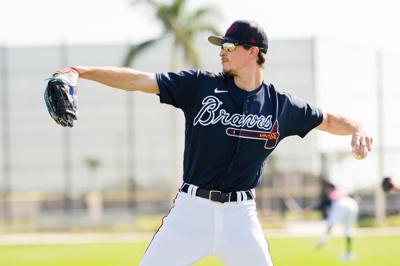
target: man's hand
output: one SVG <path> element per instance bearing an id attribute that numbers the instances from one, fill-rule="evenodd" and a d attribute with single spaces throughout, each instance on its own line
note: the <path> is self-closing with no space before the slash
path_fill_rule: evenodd
<path id="1" fill-rule="evenodd" d="M 358 129 L 353 132 L 352 137 L 351 143 L 352 149 L 352 153 L 355 158 L 359 160 L 366 158 L 369 152 L 371 151 L 373 139 L 366 134 L 364 130 Z"/>

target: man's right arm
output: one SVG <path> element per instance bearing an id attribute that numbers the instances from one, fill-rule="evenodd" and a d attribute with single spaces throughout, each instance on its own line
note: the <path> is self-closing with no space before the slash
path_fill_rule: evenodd
<path id="1" fill-rule="evenodd" d="M 82 78 L 98 82 L 111 87 L 128 91 L 141 91 L 146 93 L 159 94 L 160 92 L 157 82 L 155 73 L 151 73 L 138 71 L 130 68 L 114 67 L 97 67 L 75 66 L 74 68 L 79 71 L 79 77 Z"/>

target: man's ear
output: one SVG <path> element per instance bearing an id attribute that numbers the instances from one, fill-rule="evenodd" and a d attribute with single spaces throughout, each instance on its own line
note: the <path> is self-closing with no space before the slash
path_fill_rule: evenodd
<path id="1" fill-rule="evenodd" d="M 254 46 L 255 47 L 251 47 L 250 50 L 250 55 L 253 59 L 254 56 L 254 58 L 258 58 L 258 56 L 259 48 Z"/>

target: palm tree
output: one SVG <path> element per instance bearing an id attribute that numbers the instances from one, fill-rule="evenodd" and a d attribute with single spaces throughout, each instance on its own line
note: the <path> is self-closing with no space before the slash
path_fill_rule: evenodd
<path id="1" fill-rule="evenodd" d="M 97 183 L 96 176 L 97 170 L 101 164 L 101 160 L 96 157 L 89 157 L 89 156 L 84 158 L 84 161 L 89 170 L 90 176 L 89 184 L 91 184 L 91 190 L 98 190 L 99 188 Z"/>
<path id="2" fill-rule="evenodd" d="M 185 8 L 189 0 L 171 0 L 168 4 L 159 0 L 133 0 L 133 4 L 143 2 L 151 6 L 155 13 L 156 18 L 161 22 L 163 29 L 161 34 L 155 38 L 147 40 L 137 44 L 131 45 L 124 59 L 123 66 L 127 67 L 131 65 L 137 56 L 158 42 L 169 36 L 173 37 L 172 56 L 172 61 L 171 66 L 172 70 L 177 71 L 179 63 L 178 55 L 183 53 L 186 62 L 196 68 L 200 68 L 200 61 L 197 51 L 195 39 L 196 35 L 202 32 L 211 32 L 215 34 L 219 34 L 215 27 L 210 21 L 210 17 L 217 14 L 214 8 L 208 7 L 202 7 L 189 11 Z M 136 186 L 133 174 L 134 163 L 133 154 L 134 149 L 133 144 L 134 135 L 133 122 L 133 110 L 134 102 L 133 95 L 129 94 L 127 97 L 127 136 L 128 162 L 128 181 L 130 185 L 128 189 L 129 199 L 133 198 Z M 174 124 L 176 123 L 175 112 L 172 118 Z M 173 139 L 173 144 L 177 141 Z M 129 205 L 134 206 L 134 203 Z"/>
<path id="3" fill-rule="evenodd" d="M 219 34 L 215 26 L 210 22 L 209 18 L 217 13 L 214 8 L 208 7 L 201 7 L 194 10 L 188 11 L 186 7 L 188 0 L 174 0 L 170 3 L 164 3 L 158 0 L 137 0 L 132 3 L 144 2 L 153 7 L 156 16 L 163 26 L 163 30 L 160 36 L 131 46 L 124 60 L 123 65 L 128 67 L 138 55 L 151 46 L 168 36 L 173 36 L 172 57 L 172 69 L 177 70 L 179 64 L 177 55 L 183 52 L 186 62 L 191 64 L 194 68 L 200 68 L 200 62 L 195 43 L 195 36 L 202 32 L 211 32 L 215 34 Z"/>

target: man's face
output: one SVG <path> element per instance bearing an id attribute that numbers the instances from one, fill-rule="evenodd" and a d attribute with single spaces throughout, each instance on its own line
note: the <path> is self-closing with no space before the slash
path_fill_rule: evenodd
<path id="1" fill-rule="evenodd" d="M 221 59 L 222 69 L 225 74 L 235 76 L 239 73 L 240 70 L 247 67 L 251 61 L 252 59 L 250 55 L 251 55 L 252 50 L 250 49 L 246 50 L 243 46 L 239 45 L 234 47 L 233 49 L 231 46 L 230 44 L 230 49 L 224 49 L 224 47 L 221 47 L 220 55 Z"/>

